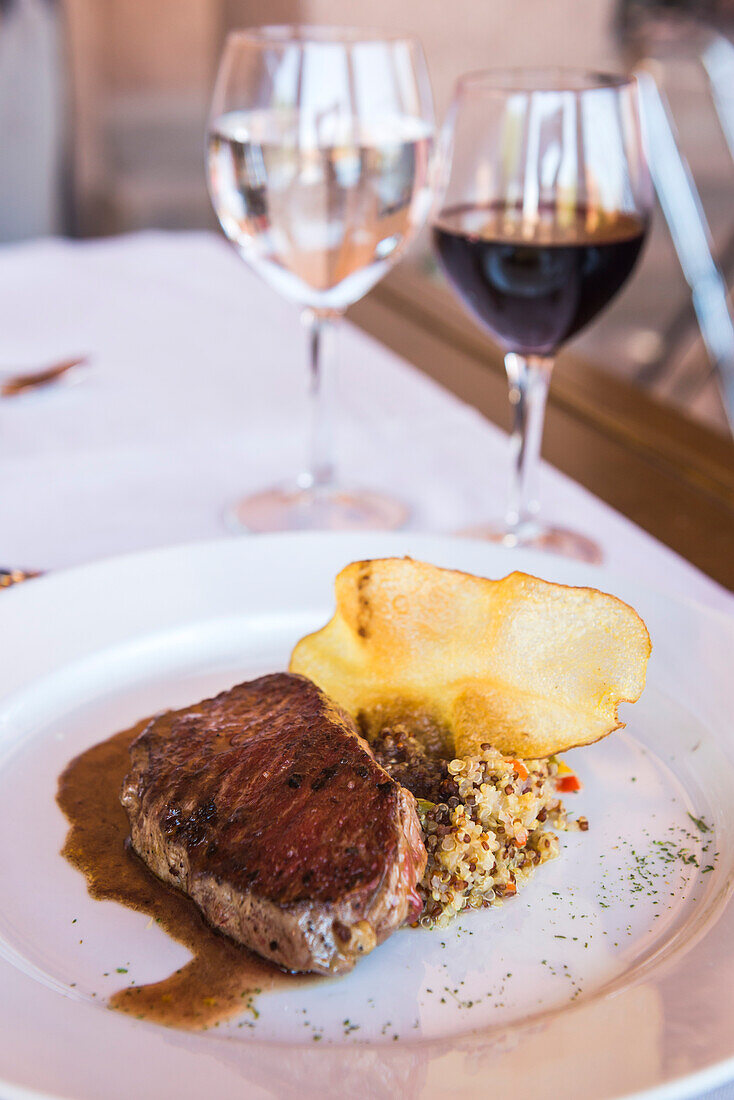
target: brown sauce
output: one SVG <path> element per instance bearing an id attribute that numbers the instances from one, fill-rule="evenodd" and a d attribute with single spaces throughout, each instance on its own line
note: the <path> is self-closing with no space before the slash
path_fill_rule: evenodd
<path id="1" fill-rule="evenodd" d="M 60 777 L 56 800 L 71 824 L 62 853 L 68 861 L 85 875 L 89 894 L 96 899 L 113 900 L 151 917 L 170 935 L 192 952 L 193 959 L 163 981 L 124 988 L 110 997 L 109 1007 L 165 1025 L 191 1030 L 204 1029 L 235 1015 L 255 1012 L 254 999 L 259 993 L 300 982 L 318 980 L 312 975 L 289 975 L 208 926 L 193 900 L 159 880 L 136 855 L 129 844 L 129 822 L 119 799 L 123 779 L 129 769 L 129 745 L 147 724 L 147 720 L 96 745 L 71 761 Z"/>

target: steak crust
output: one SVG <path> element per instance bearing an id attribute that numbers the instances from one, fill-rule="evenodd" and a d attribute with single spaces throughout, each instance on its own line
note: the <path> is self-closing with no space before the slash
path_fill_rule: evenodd
<path id="1" fill-rule="evenodd" d="M 306 677 L 278 672 L 238 686 L 196 705 L 155 716 L 131 746 L 131 769 L 123 784 L 121 799 L 130 819 L 132 846 L 158 877 L 189 894 L 213 926 L 265 957 L 290 970 L 335 974 L 351 969 L 359 955 L 372 949 L 405 921 L 416 919 L 422 905 L 415 888 L 427 861 L 413 798 L 375 760 L 352 720 Z"/>

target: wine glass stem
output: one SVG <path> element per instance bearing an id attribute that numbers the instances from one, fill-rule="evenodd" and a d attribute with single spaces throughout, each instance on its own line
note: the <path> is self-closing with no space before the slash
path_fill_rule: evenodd
<path id="1" fill-rule="evenodd" d="M 307 466 L 297 480 L 302 488 L 324 488 L 334 484 L 335 470 L 333 447 L 333 432 L 330 385 L 334 354 L 335 323 L 339 318 L 338 314 L 305 309 L 302 314 L 302 320 L 307 330 L 307 345 L 309 381 L 310 427 L 310 446 Z"/>
<path id="2" fill-rule="evenodd" d="M 506 520 L 509 532 L 516 532 L 535 522 L 539 509 L 536 484 L 546 402 L 553 365 L 553 359 L 536 356 L 523 356 L 516 353 L 509 353 L 504 357 L 509 386 L 509 396 L 513 417 L 511 440 L 511 465 Z"/>

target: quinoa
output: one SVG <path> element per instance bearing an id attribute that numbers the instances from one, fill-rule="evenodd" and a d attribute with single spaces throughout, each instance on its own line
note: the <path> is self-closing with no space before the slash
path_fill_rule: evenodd
<path id="1" fill-rule="evenodd" d="M 443 742 L 438 739 L 429 742 L 417 736 L 401 724 L 383 729 L 371 745 L 376 758 L 394 779 L 409 790 L 416 798 L 438 803 L 459 795 L 458 783 L 449 771 L 449 760 L 443 753 Z"/>
<path id="2" fill-rule="evenodd" d="M 475 757 L 448 759 L 435 744 L 427 745 L 401 725 L 382 730 L 371 744 L 376 757 L 391 776 L 414 793 L 428 858 L 426 868 L 418 889 L 425 905 L 418 922 L 425 928 L 444 928 L 463 910 L 501 905 L 505 898 L 515 895 L 539 865 L 559 855 L 559 839 L 553 830 L 588 829 L 586 818 L 570 821 L 555 786 L 560 764 L 556 759 L 523 761 L 507 758 L 486 742 Z"/>

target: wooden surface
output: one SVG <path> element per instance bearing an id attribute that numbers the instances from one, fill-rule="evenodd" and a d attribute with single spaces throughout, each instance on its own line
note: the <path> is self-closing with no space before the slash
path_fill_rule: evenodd
<path id="1" fill-rule="evenodd" d="M 543 457 L 722 584 L 734 591 L 734 442 L 658 402 L 637 387 L 567 353 L 559 358 L 552 384 L 543 445 Z M 447 289 L 403 265 L 348 312 L 352 320 L 506 430 L 509 426 L 509 409 L 503 363 L 498 349 L 464 312 Z"/>

